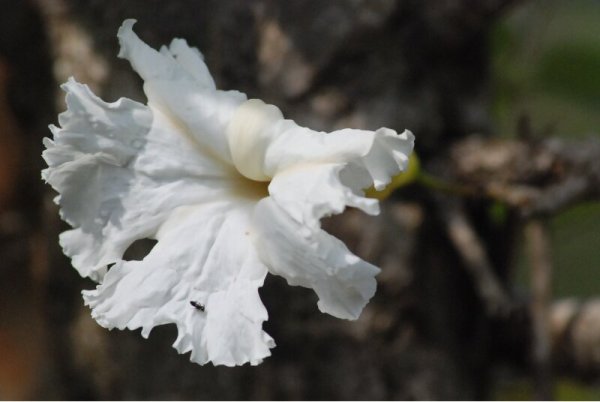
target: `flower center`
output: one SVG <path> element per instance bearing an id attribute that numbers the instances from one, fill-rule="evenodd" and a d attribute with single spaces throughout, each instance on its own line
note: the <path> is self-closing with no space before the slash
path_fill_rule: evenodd
<path id="1" fill-rule="evenodd" d="M 262 181 L 250 180 L 245 177 L 239 177 L 238 180 L 233 181 L 232 186 L 232 192 L 234 196 L 244 199 L 254 201 L 264 198 L 269 196 L 268 187 L 271 181 Z"/>
<path id="2" fill-rule="evenodd" d="M 239 106 L 229 124 L 226 132 L 233 163 L 240 174 L 252 180 L 260 182 L 270 181 L 271 177 L 264 172 L 264 161 L 266 150 L 274 135 L 273 128 L 274 123 L 283 119 L 282 113 L 276 106 L 268 105 L 257 99 L 250 99 Z"/>

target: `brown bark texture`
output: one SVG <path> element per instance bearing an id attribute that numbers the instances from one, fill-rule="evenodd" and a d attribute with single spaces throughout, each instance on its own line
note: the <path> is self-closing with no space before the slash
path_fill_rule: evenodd
<path id="1" fill-rule="evenodd" d="M 13 4 L 3 0 L 0 61 L 15 73 L 6 80 L 17 88 L 5 103 L 14 109 L 15 128 L 1 141 L 14 139 L 15 159 L 23 176 L 17 185 L 1 180 L 8 186 L 24 186 L 2 201 L 0 257 L 22 274 L 0 270 L 1 300 L 17 301 L 37 318 L 20 331 L 40 335 L 37 367 L 13 366 L 33 377 L 29 395 L 0 390 L 0 396 L 81 399 L 489 399 L 494 369 L 503 365 L 532 374 L 540 397 L 551 397 L 552 371 L 565 369 L 588 377 L 598 375 L 600 360 L 584 351 L 599 349 L 600 329 L 589 328 L 599 315 L 598 302 L 561 301 L 553 305 L 547 292 L 544 266 L 533 272 L 540 286 L 524 298 L 512 291 L 514 251 L 523 228 L 583 199 L 598 199 L 600 147 L 594 142 L 585 147 L 523 136 L 510 141 L 493 138 L 489 114 L 489 28 L 512 2 L 504 0 L 467 1 L 368 0 L 175 0 L 40 0 Z M 155 48 L 179 36 L 202 51 L 220 89 L 236 89 L 279 106 L 287 117 L 315 129 L 388 127 L 413 130 L 422 167 L 443 180 L 426 187 L 421 181 L 401 188 L 382 204 L 382 215 L 372 218 L 353 210 L 326 220 L 323 227 L 343 240 L 358 255 L 381 268 L 377 293 L 356 322 L 342 321 L 318 312 L 314 292 L 289 285 L 270 275 L 260 293 L 270 315 L 263 328 L 278 342 L 272 356 L 256 367 L 200 367 L 170 347 L 176 336 L 174 325 L 156 328 L 147 341 L 136 331 L 108 331 L 95 324 L 79 293 L 94 284 L 79 277 L 57 245 L 57 233 L 65 229 L 51 200 L 53 194 L 38 183 L 41 143 L 45 124 L 56 122 L 55 109 L 63 109 L 56 85 L 72 75 L 109 101 L 124 96 L 143 101 L 141 82 L 126 62 L 117 58 L 116 30 L 125 18 L 137 18 L 136 33 Z M 19 338 L 5 328 L 17 328 L 21 311 L 0 321 L 0 346 L 9 349 L 1 336 Z M 507 217 L 501 222 L 493 221 L 485 211 L 498 201 L 507 207 Z M 533 238 L 531 246 L 534 263 L 544 263 L 546 249 Z M 37 285 L 18 292 L 14 278 Z M 21 227 L 21 232 L 5 233 L 4 227 Z M 544 236 L 542 223 L 532 236 Z M 0 379 L 13 373 L 0 367 Z M 144 254 L 144 244 L 131 252 Z"/>

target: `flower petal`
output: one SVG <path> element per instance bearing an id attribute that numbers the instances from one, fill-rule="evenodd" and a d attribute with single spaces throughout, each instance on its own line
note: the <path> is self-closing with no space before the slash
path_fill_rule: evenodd
<path id="1" fill-rule="evenodd" d="M 399 135 L 393 130 L 385 128 L 374 131 L 345 129 L 330 133 L 318 132 L 299 126 L 291 120 L 285 120 L 277 107 L 252 99 L 239 107 L 228 127 L 227 134 L 235 165 L 242 174 L 256 180 L 272 179 L 269 185 L 269 198 L 259 202 L 255 215 L 256 236 L 255 241 L 259 255 L 272 273 L 285 277 L 290 284 L 313 288 L 319 297 L 319 309 L 341 318 L 356 319 L 375 291 L 376 285 L 374 277 L 379 270 L 349 252 L 343 244 L 320 229 L 320 219 L 325 216 L 341 213 L 347 205 L 357 207 L 370 214 L 379 214 L 378 200 L 365 198 L 363 190 L 373 185 L 379 190 L 390 182 L 393 176 L 405 168 L 413 147 L 414 137 L 408 130 Z"/>
<path id="2" fill-rule="evenodd" d="M 378 268 L 362 260 L 351 253 L 341 241 L 318 228 L 310 228 L 299 223 L 288 215 L 271 197 L 260 200 L 255 210 L 253 225 L 257 233 L 253 238 L 260 258 L 268 267 L 271 273 L 284 277 L 290 285 L 298 285 L 314 289 L 319 298 L 318 306 L 321 311 L 339 318 L 350 319 L 357 319 L 367 302 L 374 294 L 376 287 L 375 275 L 379 272 Z"/>
<path id="3" fill-rule="evenodd" d="M 62 128 L 51 127 L 55 140 L 45 139 L 46 151 L 42 154 L 49 166 L 41 175 L 60 193 L 56 200 L 61 206 L 61 217 L 76 229 L 61 233 L 61 244 L 80 274 L 97 280 L 101 278 L 107 265 L 119 260 L 129 245 L 137 239 L 153 236 L 159 226 L 177 206 L 194 204 L 222 197 L 234 183 L 227 185 L 231 171 L 209 158 L 198 157 L 197 144 L 161 113 L 131 100 L 121 99 L 113 103 L 106 103 L 92 94 L 88 87 L 70 80 L 62 87 L 67 93 L 66 99 L 68 110 L 58 117 Z"/>
<path id="4" fill-rule="evenodd" d="M 406 168 L 413 147 L 414 137 L 409 131 L 399 134 L 392 130 L 383 128 L 374 132 L 370 131 L 346 129 L 327 133 L 317 132 L 298 126 L 290 120 L 281 120 L 274 124 L 272 140 L 266 150 L 264 161 L 264 171 L 274 175 L 269 187 L 269 194 L 287 214 L 301 224 L 317 228 L 322 217 L 340 213 L 348 206 L 356 207 L 374 216 L 380 212 L 377 200 L 364 197 L 364 189 L 373 185 L 380 189 L 390 182 L 393 176 Z"/>
<path id="5" fill-rule="evenodd" d="M 320 163 L 351 163 L 357 168 L 361 167 L 365 169 L 371 180 L 367 187 L 372 184 L 378 189 L 384 188 L 391 180 L 393 176 L 406 168 L 409 156 L 413 149 L 414 137 L 410 131 L 406 130 L 400 134 L 393 130 L 386 128 L 382 128 L 376 131 L 345 129 L 334 131 L 330 133 L 318 132 L 296 125 L 293 121 L 283 119 L 273 130 L 279 131 L 270 144 L 265 154 L 264 170 L 272 177 L 279 172 L 301 165 Z"/>
<path id="6" fill-rule="evenodd" d="M 269 193 L 271 197 L 288 215 L 299 223 L 313 229 L 320 228 L 319 220 L 323 217 L 342 213 L 347 206 L 356 207 L 371 215 L 376 215 L 380 212 L 378 200 L 364 197 L 360 188 L 353 188 L 352 184 L 365 182 L 368 178 L 363 170 L 355 168 L 354 166 L 340 163 L 302 164 L 294 169 L 286 170 L 275 176 L 269 185 Z"/>
<path id="7" fill-rule="evenodd" d="M 184 39 L 173 39 L 168 49 L 164 47 L 161 49 L 161 53 L 169 54 L 194 78 L 198 85 L 211 90 L 216 90 L 216 85 L 204 61 L 203 55 L 201 53 L 196 47 L 190 47 Z"/>
<path id="8" fill-rule="evenodd" d="M 135 20 L 124 21 L 117 35 L 121 46 L 119 57 L 129 60 L 134 68 L 144 81 L 144 89 L 147 96 L 149 106 L 159 109 L 188 130 L 190 135 L 205 148 L 205 151 L 227 162 L 232 161 L 225 132 L 232 115 L 239 105 L 246 100 L 246 95 L 237 91 L 215 91 L 214 83 L 197 49 L 191 48 L 182 40 L 175 40 L 168 49 L 164 47 L 160 53 L 145 44 L 132 30 Z"/>
<path id="9" fill-rule="evenodd" d="M 257 99 L 250 99 L 242 104 L 235 112 L 227 128 L 227 136 L 233 157 L 233 162 L 242 174 L 255 180 L 267 180 L 286 170 L 309 164 L 336 163 L 354 164 L 354 168 L 363 168 L 368 176 L 360 175 L 367 180 L 360 184 L 366 188 L 374 185 L 376 189 L 381 190 L 390 182 L 392 177 L 406 168 L 414 143 L 414 137 L 408 129 L 399 134 L 395 131 L 387 128 L 381 128 L 375 131 L 348 129 L 339 130 L 329 133 L 316 131 L 300 126 L 291 120 L 283 119 L 282 113 L 276 106 L 267 104 Z"/>
<path id="10" fill-rule="evenodd" d="M 181 353 L 191 352 L 191 360 L 202 365 L 211 360 L 215 365 L 239 365 L 249 362 L 254 366 L 270 355 L 274 342 L 261 328 L 268 315 L 258 295 L 258 289 L 263 283 L 267 270 L 255 255 L 254 247 L 249 240 L 251 206 L 243 207 L 224 202 L 219 202 L 199 207 L 180 207 L 161 228 L 156 237 L 159 241 L 143 261 L 118 262 L 106 275 L 104 282 L 94 290 L 84 292 L 85 302 L 93 308 L 92 315 L 102 325 L 108 328 L 131 329 L 142 328 L 142 335 L 147 337 L 154 326 L 169 323 L 176 323 L 179 334 L 173 346 Z M 202 305 L 202 310 L 192 307 L 191 302 Z"/>

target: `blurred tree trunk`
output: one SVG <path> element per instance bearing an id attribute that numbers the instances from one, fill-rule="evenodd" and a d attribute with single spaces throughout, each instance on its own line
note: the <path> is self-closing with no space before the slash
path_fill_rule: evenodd
<path id="1" fill-rule="evenodd" d="M 15 2 L 0 0 L 0 93 L 0 399 L 31 399 L 54 380 L 51 373 L 55 370 L 54 359 L 47 359 L 48 351 L 46 347 L 46 321 L 42 311 L 45 300 L 45 279 L 48 274 L 47 254 L 42 214 L 43 186 L 39 178 L 42 162 L 40 156 L 42 147 L 41 138 L 46 133 L 48 121 L 55 115 L 53 99 L 54 86 L 44 26 L 36 9 L 27 2 Z M 57 397 L 49 392 L 47 397 Z"/>
<path id="2" fill-rule="evenodd" d="M 487 204 L 436 196 L 416 186 L 402 189 L 383 205 L 382 215 L 373 219 L 353 210 L 325 222 L 326 229 L 343 239 L 359 255 L 382 268 L 378 292 L 357 322 L 342 321 L 318 312 L 313 291 L 290 287 L 281 279 L 269 276 L 261 294 L 270 316 L 264 328 L 279 344 L 260 367 L 197 367 L 170 347 L 175 338 L 174 326 L 158 327 L 146 341 L 137 332 L 104 330 L 92 321 L 78 294 L 82 288 L 91 288 L 93 283 L 81 281 L 54 244 L 49 299 L 52 343 L 57 344 L 61 378 L 56 384 L 64 398 L 141 399 L 451 399 L 488 398 L 490 371 L 511 342 L 508 334 L 498 330 L 500 317 L 486 306 L 469 271 L 469 261 L 460 251 L 460 231 L 448 230 L 449 208 L 458 208 L 482 245 L 489 270 L 502 281 L 508 280 L 514 225 L 511 217 L 494 226 L 486 213 Z M 159 1 L 58 0 L 38 3 L 48 24 L 55 56 L 55 71 L 59 82 L 72 73 L 111 100 L 121 96 L 143 99 L 140 82 L 127 63 L 117 58 L 116 29 L 125 18 L 137 18 L 136 33 L 155 47 L 180 36 L 201 49 L 220 88 L 240 90 L 281 107 L 286 116 L 315 129 L 390 127 L 400 131 L 409 127 L 416 135 L 416 148 L 426 168 L 443 176 L 447 170 L 443 161 L 452 143 L 471 133 L 489 133 L 488 29 L 508 2 L 503 0 L 467 1 L 372 0 L 368 1 L 267 0 Z"/>

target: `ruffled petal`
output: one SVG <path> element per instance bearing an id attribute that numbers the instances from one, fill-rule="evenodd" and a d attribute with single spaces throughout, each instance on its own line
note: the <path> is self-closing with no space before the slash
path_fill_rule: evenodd
<path id="1" fill-rule="evenodd" d="M 144 89 L 147 96 L 149 106 L 160 109 L 164 113 L 169 115 L 188 131 L 204 149 L 215 157 L 231 163 L 231 157 L 225 132 L 232 115 L 239 105 L 246 100 L 246 95 L 237 91 L 223 91 L 215 90 L 214 82 L 198 50 L 190 47 L 182 40 L 174 40 L 169 49 L 163 48 L 161 52 L 156 51 L 143 42 L 132 30 L 135 20 L 124 21 L 118 33 L 121 48 L 119 56 L 128 60 L 144 81 Z"/>
<path id="2" fill-rule="evenodd" d="M 296 285 L 314 289 L 319 298 L 318 306 L 321 311 L 342 319 L 357 319 L 369 299 L 374 295 L 376 288 L 375 275 L 379 272 L 378 268 L 362 260 L 351 253 L 341 241 L 318 228 L 310 228 L 299 223 L 288 215 L 271 197 L 260 200 L 255 210 L 253 225 L 257 234 L 253 238 L 260 258 L 268 267 L 271 273 L 284 277 L 290 285 Z"/>
<path id="3" fill-rule="evenodd" d="M 414 137 L 408 130 L 398 135 L 394 130 L 383 128 L 376 131 L 344 129 L 330 133 L 318 132 L 299 126 L 293 121 L 284 119 L 278 108 L 258 100 L 248 100 L 236 111 L 227 131 L 235 166 L 247 177 L 257 180 L 271 180 L 269 187 L 269 199 L 260 202 L 255 215 L 255 225 L 259 228 L 256 240 L 259 254 L 272 273 L 282 276 L 291 284 L 313 288 L 319 297 L 319 308 L 337 317 L 355 320 L 376 289 L 375 275 L 379 270 L 350 253 L 340 241 L 320 230 L 320 221 L 322 217 L 340 213 L 348 206 L 357 207 L 372 215 L 379 214 L 378 200 L 364 197 L 364 189 L 373 186 L 377 189 L 383 189 L 396 174 L 405 169 L 413 147 Z"/>
<path id="4" fill-rule="evenodd" d="M 61 215 L 74 229 L 61 234 L 60 241 L 66 254 L 71 257 L 80 274 L 100 280 L 107 265 L 118 261 L 131 243 L 140 238 L 153 237 L 159 225 L 165 221 L 173 209 L 182 205 L 189 205 L 223 197 L 235 185 L 229 178 L 233 169 L 198 153 L 199 146 L 175 125 L 168 117 L 141 104 L 127 99 L 121 99 L 113 103 L 106 103 L 92 94 L 88 87 L 69 80 L 63 87 L 67 94 L 66 99 L 68 110 L 58 117 L 62 128 L 52 127 L 53 140 L 45 139 L 46 151 L 42 154 L 49 166 L 41 175 L 59 194 L 55 201 L 61 205 Z"/>
<path id="5" fill-rule="evenodd" d="M 299 223 L 314 228 L 319 228 L 319 220 L 323 217 L 341 213 L 348 206 L 356 207 L 372 215 L 379 214 L 379 206 L 377 200 L 364 197 L 364 189 L 373 186 L 377 189 L 382 189 L 391 181 L 392 177 L 406 168 L 413 147 L 414 137 L 408 130 L 399 135 L 395 131 L 385 128 L 373 131 L 345 129 L 329 133 L 317 132 L 298 126 L 290 120 L 281 120 L 271 128 L 276 133 L 266 149 L 264 161 L 264 171 L 274 175 L 269 187 L 269 194 L 284 211 Z"/>
<path id="6" fill-rule="evenodd" d="M 204 57 L 198 49 L 194 47 L 190 47 L 184 39 L 173 39 L 169 47 L 167 48 L 163 46 L 161 49 L 161 53 L 171 55 L 184 70 L 191 75 L 199 86 L 203 87 L 209 90 L 216 90 L 216 85 L 204 61 Z"/>
<path id="7" fill-rule="evenodd" d="M 265 154 L 264 168 L 266 173 L 273 177 L 285 170 L 308 164 L 331 163 L 344 163 L 351 164 L 357 168 L 363 168 L 370 177 L 370 182 L 363 189 L 373 184 L 376 189 L 382 189 L 390 182 L 392 177 L 406 168 L 409 156 L 412 151 L 414 143 L 414 137 L 410 131 L 406 130 L 399 134 L 395 131 L 387 128 L 382 128 L 376 131 L 345 129 L 334 131 L 330 133 L 318 132 L 299 126 L 290 120 L 283 120 L 274 126 L 273 130 L 277 131 Z"/>
<path id="8" fill-rule="evenodd" d="M 161 227 L 156 237 L 159 241 L 143 261 L 118 262 L 106 275 L 104 282 L 94 290 L 84 292 L 84 300 L 92 309 L 92 316 L 105 328 L 131 329 L 142 328 L 142 336 L 147 337 L 154 326 L 175 322 L 179 331 L 174 346 L 180 353 L 191 352 L 191 360 L 202 365 L 211 360 L 215 365 L 235 366 L 249 362 L 254 366 L 270 355 L 274 343 L 271 337 L 262 331 L 262 323 L 268 316 L 258 294 L 258 288 L 263 284 L 267 269 L 257 258 L 250 237 L 249 219 L 251 206 L 242 207 L 228 203 L 219 202 L 197 207 L 180 207 Z"/>
<path id="9" fill-rule="evenodd" d="M 323 163 L 300 165 L 294 169 L 286 170 L 275 176 L 269 185 L 269 193 L 272 199 L 292 218 L 301 225 L 308 226 L 311 230 L 320 227 L 320 218 L 342 213 L 347 206 L 356 207 L 371 215 L 377 215 L 379 211 L 379 205 L 376 199 L 366 198 L 360 188 L 353 188 L 353 184 L 367 181 L 364 171 L 345 164 L 337 163 Z"/>
<path id="10" fill-rule="evenodd" d="M 351 129 L 343 129 L 329 133 L 316 131 L 300 126 L 291 120 L 284 119 L 282 113 L 276 106 L 267 104 L 257 99 L 252 99 L 245 102 L 235 111 L 227 128 L 227 136 L 233 157 L 233 162 L 242 174 L 255 180 L 268 180 L 287 170 L 310 164 L 340 163 L 353 165 L 355 169 L 363 169 L 365 174 L 359 174 L 362 180 L 351 185 L 366 188 L 374 185 L 377 190 L 381 190 L 390 182 L 392 177 L 406 168 L 414 143 L 414 136 L 408 129 L 399 134 L 392 129 L 382 128 L 375 131 Z"/>

